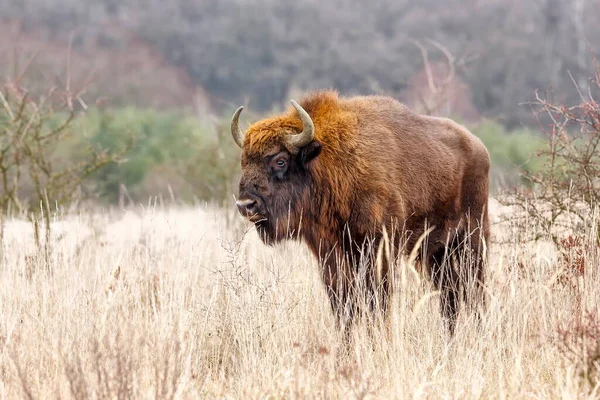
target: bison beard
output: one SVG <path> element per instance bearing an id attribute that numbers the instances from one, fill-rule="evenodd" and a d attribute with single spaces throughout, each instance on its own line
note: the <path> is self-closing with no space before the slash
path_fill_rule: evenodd
<path id="1" fill-rule="evenodd" d="M 316 92 L 303 100 L 301 106 L 292 101 L 294 110 L 254 123 L 245 134 L 239 129 L 238 120 L 241 108 L 233 116 L 231 129 L 234 139 L 242 149 L 242 173 L 238 205 L 241 214 L 254 222 L 261 240 L 268 245 L 290 238 L 303 240 L 320 262 L 323 280 L 337 321 L 348 331 L 355 316 L 363 311 L 372 316 L 376 310 L 386 313 L 391 292 L 391 267 L 395 265 L 397 255 L 416 253 L 415 260 L 440 292 L 441 311 L 449 332 L 453 335 L 461 297 L 468 306 L 475 307 L 478 315 L 485 309 L 484 270 L 487 259 L 486 243 L 489 239 L 488 194 L 489 155 L 482 143 L 465 128 L 448 119 L 417 115 L 393 99 L 379 96 L 341 98 L 334 92 Z"/>

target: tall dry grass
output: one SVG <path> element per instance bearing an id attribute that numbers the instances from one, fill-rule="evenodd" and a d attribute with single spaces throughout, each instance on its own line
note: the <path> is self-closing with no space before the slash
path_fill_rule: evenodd
<path id="1" fill-rule="evenodd" d="M 592 398 L 600 396 L 592 378 L 582 376 L 583 366 L 561 343 L 560 327 L 568 326 L 585 309 L 599 311 L 600 283 L 596 265 L 583 277 L 572 276 L 568 284 L 560 279 L 561 259 L 550 244 L 519 244 L 520 233 L 510 226 L 495 225 L 488 279 L 489 310 L 480 329 L 469 314 L 461 314 L 454 341 L 448 342 L 438 308 L 438 298 L 426 282 L 401 263 L 389 325 L 370 333 L 359 323 L 349 350 L 340 341 L 319 276 L 317 263 L 301 244 L 289 243 L 272 248 L 265 247 L 232 209 L 159 209 L 150 207 L 121 214 L 103 213 L 56 219 L 50 259 L 37 254 L 28 223 L 9 220 L 0 266 L 0 397 L 5 398 L 490 398 Z M 495 216 L 505 211 L 495 208 Z"/>

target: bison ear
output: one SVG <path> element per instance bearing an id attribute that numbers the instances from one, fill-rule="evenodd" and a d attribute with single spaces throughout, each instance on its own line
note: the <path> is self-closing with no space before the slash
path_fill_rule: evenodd
<path id="1" fill-rule="evenodd" d="M 308 164 L 321 153 L 322 149 L 322 145 L 318 141 L 314 140 L 313 141 L 299 150 L 298 158 L 304 168 L 308 167 Z"/>

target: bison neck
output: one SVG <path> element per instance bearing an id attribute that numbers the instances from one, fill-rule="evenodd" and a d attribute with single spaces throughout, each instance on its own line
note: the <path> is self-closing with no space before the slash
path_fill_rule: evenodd
<path id="1" fill-rule="evenodd" d="M 349 199 L 340 198 L 339 193 L 342 191 L 334 190 L 328 185 L 310 185 L 315 189 L 307 192 L 303 199 L 302 226 L 300 230 L 300 239 L 305 242 L 313 254 L 322 265 L 341 267 L 342 263 L 346 267 L 356 267 L 363 255 L 369 253 L 373 243 L 381 236 L 381 229 L 377 229 L 377 225 L 381 223 L 381 215 L 372 212 L 373 208 L 358 209 L 352 213 Z"/>

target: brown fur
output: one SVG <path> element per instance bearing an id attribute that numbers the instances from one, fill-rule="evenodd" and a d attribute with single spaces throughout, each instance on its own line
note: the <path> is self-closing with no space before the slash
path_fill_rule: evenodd
<path id="1" fill-rule="evenodd" d="M 259 232 L 265 243 L 273 243 L 294 236 L 304 241 L 323 266 L 323 278 L 336 316 L 351 318 L 365 299 L 372 309 L 386 309 L 390 290 L 389 259 L 382 265 L 381 277 L 377 280 L 374 258 L 384 232 L 395 240 L 391 243 L 408 254 L 428 227 L 435 227 L 426 240 L 427 246 L 419 252 L 418 258 L 441 293 L 441 309 L 452 333 L 458 310 L 459 285 L 474 284 L 481 301 L 485 259 L 482 243 L 489 238 L 489 225 L 487 216 L 489 155 L 481 141 L 462 126 L 448 119 L 417 115 L 392 98 L 380 96 L 339 97 L 335 91 L 321 91 L 309 95 L 299 103 L 312 118 L 315 128 L 315 140 L 296 156 L 288 154 L 282 142 L 285 135 L 302 131 L 303 127 L 296 111 L 291 107 L 286 113 L 254 123 L 246 132 L 242 155 L 242 176 L 240 182 L 240 197 L 258 197 L 267 221 L 256 222 Z M 283 157 L 290 165 L 282 176 L 270 174 L 274 167 L 273 160 Z M 449 251 L 459 252 L 459 263 L 448 262 Z"/>

